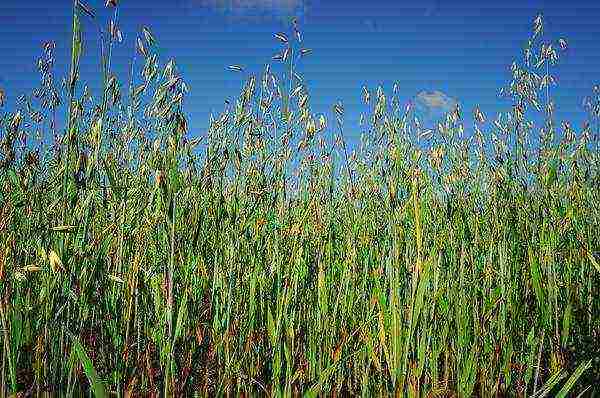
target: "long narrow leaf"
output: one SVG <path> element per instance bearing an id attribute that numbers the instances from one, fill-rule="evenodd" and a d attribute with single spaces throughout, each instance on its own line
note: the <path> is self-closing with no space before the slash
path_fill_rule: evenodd
<path id="1" fill-rule="evenodd" d="M 75 338 L 73 348 L 79 360 L 82 364 L 85 373 L 89 381 L 90 381 L 91 387 L 95 397 L 100 398 L 108 397 L 103 383 L 99 377 L 90 359 L 85 350 L 81 344 L 78 338 Z"/>

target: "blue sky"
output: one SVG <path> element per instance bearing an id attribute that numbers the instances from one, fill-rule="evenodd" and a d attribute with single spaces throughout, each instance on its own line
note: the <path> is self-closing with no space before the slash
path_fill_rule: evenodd
<path id="1" fill-rule="evenodd" d="M 470 124 L 472 107 L 477 103 L 489 117 L 508 109 L 509 102 L 497 98 L 498 89 L 510 80 L 510 64 L 520 56 L 522 46 L 529 36 L 533 18 L 542 11 L 545 21 L 545 30 L 554 41 L 563 36 L 568 40 L 570 48 L 555 70 L 560 85 L 551 91 L 557 105 L 558 120 L 568 119 L 578 131 L 583 121 L 582 100 L 600 80 L 600 56 L 598 40 L 600 36 L 600 6 L 589 0 L 553 1 L 527 0 L 480 1 L 440 0 L 405 1 L 301 0 L 185 0 L 157 1 L 151 0 L 120 0 L 119 5 L 119 24 L 125 41 L 115 48 L 113 70 L 127 83 L 128 69 L 136 36 L 142 25 L 149 26 L 160 44 L 163 63 L 173 57 L 191 90 L 184 104 L 189 117 L 190 136 L 205 132 L 211 110 L 216 115 L 223 107 L 224 99 L 234 99 L 242 86 L 241 75 L 227 70 L 229 64 L 242 64 L 248 73 L 259 74 L 281 46 L 272 35 L 279 31 L 290 32 L 290 16 L 297 16 L 305 45 L 314 51 L 302 61 L 300 72 L 308 84 L 313 112 L 324 113 L 332 120 L 332 105 L 341 99 L 346 109 L 346 132 L 354 142 L 359 137 L 358 115 L 367 109 L 361 104 L 361 86 L 366 85 L 373 91 L 381 84 L 390 95 L 394 83 L 398 83 L 401 104 L 421 93 L 435 93 L 447 102 L 459 101 Z M 41 43 L 48 40 L 56 41 L 57 73 L 65 77 L 68 71 L 72 3 L 68 0 L 1 0 L 0 5 L 0 86 L 7 92 L 7 109 L 14 109 L 16 97 L 30 92 L 39 82 L 35 62 L 41 52 Z M 98 96 L 99 46 L 93 26 L 84 18 L 85 47 L 80 76 Z M 103 0 L 86 0 L 103 23 L 110 17 Z"/>

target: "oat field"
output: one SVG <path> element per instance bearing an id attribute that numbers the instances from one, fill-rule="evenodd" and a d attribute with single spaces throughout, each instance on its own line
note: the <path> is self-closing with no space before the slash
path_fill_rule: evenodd
<path id="1" fill-rule="evenodd" d="M 429 131 L 416 124 L 411 104 L 400 104 L 394 89 L 364 87 L 360 94 L 370 113 L 362 115 L 360 126 L 346 125 L 343 102 L 332 104 L 332 117 L 311 112 L 311 96 L 302 78 L 302 59 L 317 56 L 301 39 L 297 21 L 273 37 L 274 55 L 260 76 L 249 75 L 241 65 L 224 65 L 224 73 L 244 83 L 238 99 L 212 118 L 206 135 L 189 131 L 182 103 L 189 89 L 174 60 L 164 59 L 150 27 L 141 27 L 138 38 L 123 38 L 117 21 L 118 2 L 108 0 L 105 9 L 97 10 L 74 0 L 70 70 L 63 82 L 53 69 L 55 43 L 44 43 L 38 62 L 40 85 L 11 105 L 0 90 L 0 274 L 1 368 L 2 396 L 24 397 L 71 396 L 242 396 L 589 397 L 600 395 L 600 87 L 591 87 L 583 106 L 588 121 L 578 129 L 554 116 L 555 66 L 569 45 L 567 39 L 545 36 L 543 16 L 533 16 L 531 35 L 523 38 L 524 51 L 517 53 L 501 97 L 512 102 L 502 114 L 486 115 L 485 109 L 453 109 Z M 100 93 L 91 93 L 78 74 L 85 38 L 81 29 L 101 12 L 112 13 L 110 26 L 104 27 Z M 136 40 L 137 54 L 129 77 L 112 73 L 111 48 L 120 40 Z M 65 126 L 56 122 L 58 111 L 66 104 Z M 349 145 L 349 137 L 362 133 L 359 145 Z M 465 113 L 473 114 L 475 123 L 465 124 Z"/>

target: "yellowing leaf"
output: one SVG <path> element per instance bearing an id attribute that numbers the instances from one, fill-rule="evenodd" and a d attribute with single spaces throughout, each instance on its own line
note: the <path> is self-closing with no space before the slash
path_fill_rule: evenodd
<path id="1" fill-rule="evenodd" d="M 43 262 L 47 260 L 47 255 L 45 249 L 42 247 L 41 246 L 38 250 L 38 254 Z"/>
<path id="2" fill-rule="evenodd" d="M 58 272 L 59 271 L 64 270 L 64 268 L 61 260 L 55 251 L 51 250 L 48 256 L 50 264 L 51 267 L 54 272 Z"/>
<path id="3" fill-rule="evenodd" d="M 99 118 L 94 124 L 91 131 L 91 135 L 93 143 L 96 144 L 98 143 L 101 137 L 102 125 L 102 118 Z"/>
<path id="4" fill-rule="evenodd" d="M 6 261 L 7 256 L 8 258 L 9 250 L 10 246 L 8 246 L 2 251 L 0 248 L 0 280 L 3 280 L 4 278 L 4 272 Z"/>
<path id="5" fill-rule="evenodd" d="M 108 276 L 112 281 L 123 284 L 124 282 L 125 281 L 121 278 L 117 276 L 114 275 L 110 275 Z"/>
<path id="6" fill-rule="evenodd" d="M 71 232 L 75 230 L 76 228 L 76 226 L 64 225 L 62 226 L 60 226 L 52 227 L 52 230 L 56 232 Z"/>
<path id="7" fill-rule="evenodd" d="M 587 251 L 588 257 L 593 266 L 595 267 L 598 272 L 600 272 L 600 265 L 596 259 L 595 259 L 593 254 L 592 253 L 588 251 L 588 253 Z"/>

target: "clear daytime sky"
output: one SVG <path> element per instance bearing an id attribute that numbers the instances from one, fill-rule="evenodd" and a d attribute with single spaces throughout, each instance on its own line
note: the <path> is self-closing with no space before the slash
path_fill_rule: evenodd
<path id="1" fill-rule="evenodd" d="M 521 59 L 522 48 L 530 34 L 534 17 L 541 12 L 545 22 L 545 31 L 554 42 L 564 36 L 570 45 L 555 70 L 559 86 L 552 89 L 559 121 L 567 118 L 579 132 L 585 116 L 581 102 L 600 81 L 600 3 L 589 0 L 551 1 L 533 0 L 472 1 L 450 0 L 391 1 L 315 0 L 120 0 L 118 5 L 119 25 L 125 40 L 114 49 L 113 69 L 126 87 L 128 83 L 128 71 L 136 37 L 142 26 L 149 26 L 160 45 L 163 64 L 173 57 L 190 90 L 184 106 L 189 118 L 190 136 L 202 135 L 207 128 L 210 111 L 216 116 L 223 108 L 225 99 L 233 100 L 241 89 L 243 75 L 226 70 L 229 64 L 242 64 L 250 74 L 259 75 L 281 46 L 272 35 L 276 32 L 291 32 L 290 18 L 297 17 L 305 46 L 314 51 L 301 62 L 300 71 L 307 81 L 313 112 L 325 114 L 332 121 L 332 105 L 341 99 L 346 109 L 346 132 L 356 141 L 359 134 L 359 113 L 366 110 L 361 101 L 361 87 L 366 84 L 373 92 L 379 84 L 391 95 L 393 84 L 398 82 L 401 104 L 424 93 L 460 103 L 469 126 L 473 107 L 478 103 L 489 118 L 509 109 L 509 102 L 497 98 L 499 88 L 510 80 L 510 66 L 514 59 Z M 56 70 L 59 77 L 67 76 L 71 42 L 72 2 L 68 0 L 0 0 L 0 85 L 7 93 L 6 110 L 14 109 L 17 96 L 32 91 L 39 81 L 35 63 L 41 52 L 41 44 L 48 39 L 56 42 Z M 82 18 L 86 40 L 81 68 L 81 80 L 88 82 L 95 96 L 99 96 L 100 51 L 96 31 L 88 19 Z M 111 14 L 102 0 L 86 0 L 98 15 L 98 22 L 105 24 Z"/>

